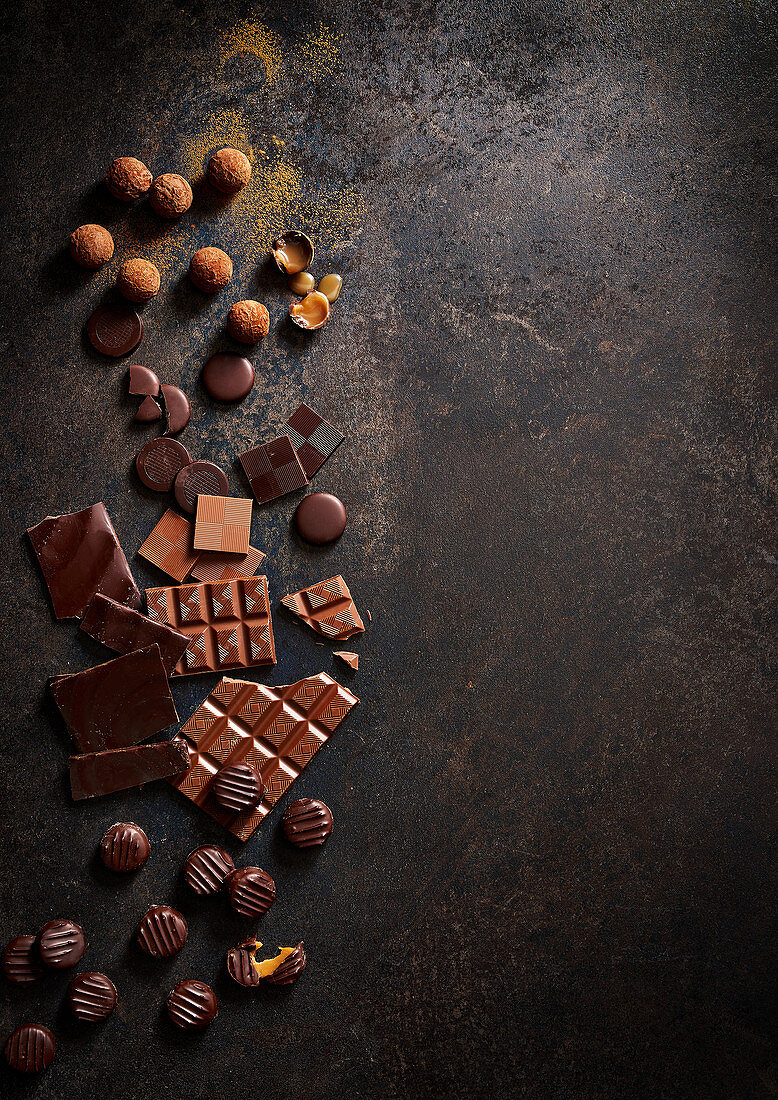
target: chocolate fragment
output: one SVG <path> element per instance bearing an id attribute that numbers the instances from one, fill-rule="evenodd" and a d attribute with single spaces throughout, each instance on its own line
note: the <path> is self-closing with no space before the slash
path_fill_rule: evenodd
<path id="1" fill-rule="evenodd" d="M 144 866 L 150 855 L 150 843 L 144 830 L 135 823 L 116 823 L 104 834 L 99 849 L 102 862 L 109 870 L 120 873 L 134 872 Z"/>
<path id="2" fill-rule="evenodd" d="M 223 848 L 215 845 L 204 845 L 195 849 L 187 858 L 184 868 L 184 875 L 187 883 L 193 891 L 199 895 L 212 895 L 218 893 L 222 888 L 228 875 L 235 869 L 233 860 Z"/>
<path id="3" fill-rule="evenodd" d="M 258 446 L 238 456 L 257 502 L 265 503 L 306 486 L 308 481 L 296 452 L 289 437 L 284 435 L 269 443 Z"/>
<path id="4" fill-rule="evenodd" d="M 274 880 L 267 872 L 257 867 L 245 867 L 234 871 L 227 877 L 227 888 L 231 906 L 236 913 L 248 917 L 259 917 L 265 914 L 274 902 L 276 893 Z"/>
<path id="5" fill-rule="evenodd" d="M 191 416 L 191 404 L 187 395 L 179 387 L 165 384 L 161 384 L 161 392 L 164 400 L 167 419 L 167 427 L 165 435 L 170 436 L 179 433 L 189 423 Z"/>
<path id="6" fill-rule="evenodd" d="M 134 417 L 135 421 L 141 423 L 149 423 L 161 418 L 162 413 L 159 405 L 153 397 L 147 395 L 141 403 Z"/>
<path id="7" fill-rule="evenodd" d="M 118 1000 L 116 988 L 107 976 L 98 972 L 85 972 L 74 977 L 68 986 L 67 995 L 67 1003 L 73 1015 L 82 1022 L 98 1022 L 104 1020 L 113 1012 Z"/>
<path id="8" fill-rule="evenodd" d="M 139 946 L 146 954 L 159 959 L 172 957 L 180 951 L 186 942 L 188 934 L 187 922 L 180 912 L 168 905 L 152 906 L 143 917 L 138 927 L 136 936 Z"/>
<path id="9" fill-rule="evenodd" d="M 236 814 L 253 809 L 263 797 L 265 788 L 262 778 L 255 768 L 247 763 L 226 766 L 220 769 L 213 782 L 213 794 L 217 802 L 224 808 Z"/>
<path id="10" fill-rule="evenodd" d="M 316 799 L 304 798 L 291 803 L 283 814 L 282 825 L 286 839 L 297 847 L 304 848 L 319 846 L 331 835 L 333 827 L 333 816 L 326 804 Z"/>
<path id="11" fill-rule="evenodd" d="M 224 471 L 214 463 L 206 460 L 196 460 L 180 470 L 175 480 L 174 490 L 176 501 L 182 509 L 194 514 L 198 495 L 229 496 L 229 481 Z"/>
<path id="12" fill-rule="evenodd" d="M 349 651 L 334 651 L 334 655 L 343 661 L 354 671 L 358 670 L 359 664 L 359 654 Z"/>
<path id="13" fill-rule="evenodd" d="M 150 745 L 118 749 L 70 757 L 69 763 L 72 798 L 77 800 L 104 795 L 120 790 L 142 785 L 155 779 L 168 778 L 186 771 L 189 766 L 189 754 L 179 739 Z"/>
<path id="14" fill-rule="evenodd" d="M 233 402 L 243 400 L 255 385 L 255 371 L 250 361 L 244 357 L 226 353 L 219 353 L 212 356 L 205 365 L 202 372 L 202 379 L 205 389 L 213 399 L 223 402 Z"/>
<path id="15" fill-rule="evenodd" d="M 329 319 L 331 311 L 329 300 L 324 294 L 317 291 L 311 291 L 300 302 L 289 304 L 289 315 L 294 324 L 303 329 L 309 331 L 317 330 L 325 325 Z"/>
<path id="16" fill-rule="evenodd" d="M 98 503 L 78 512 L 47 518 L 27 532 L 40 564 L 57 619 L 81 617 L 94 594 L 100 592 L 136 609 L 140 606 L 140 596 L 104 504 Z"/>
<path id="17" fill-rule="evenodd" d="M 195 525 L 193 545 L 195 550 L 235 553 L 244 555 L 248 552 L 251 528 L 252 504 L 251 499 L 200 494 L 197 498 Z"/>
<path id="18" fill-rule="evenodd" d="M 295 523 L 298 533 L 308 542 L 319 545 L 330 543 L 340 538 L 346 526 L 347 516 L 345 507 L 338 497 L 328 493 L 312 493 L 301 501 L 295 513 Z"/>
<path id="19" fill-rule="evenodd" d="M 282 986 L 292 984 L 300 975 L 307 965 L 307 958 L 302 940 L 274 971 L 266 976 L 264 980 L 271 985 Z"/>
<path id="20" fill-rule="evenodd" d="M 158 645 L 154 644 L 79 673 L 60 676 L 51 685 L 51 692 L 79 751 L 87 753 L 137 744 L 177 721 L 177 715 Z"/>
<path id="21" fill-rule="evenodd" d="M 12 983 L 25 986 L 33 984 L 39 980 L 43 971 L 37 951 L 36 936 L 23 934 L 15 937 L 5 946 L 0 963 L 0 968 L 7 979 Z"/>
<path id="22" fill-rule="evenodd" d="M 346 438 L 336 427 L 327 421 L 303 402 L 287 421 L 285 431 L 289 436 L 305 473 L 310 480 Z"/>
<path id="23" fill-rule="evenodd" d="M 179 470 L 192 462 L 192 457 L 186 448 L 176 440 L 165 436 L 149 440 L 136 456 L 136 469 L 141 482 L 149 489 L 159 492 L 166 492 L 170 489 Z"/>
<path id="24" fill-rule="evenodd" d="M 6 1061 L 11 1068 L 19 1072 L 28 1073 L 37 1073 L 47 1068 L 53 1060 L 56 1049 L 56 1040 L 51 1031 L 43 1025 L 33 1024 L 24 1024 L 15 1030 L 6 1042 L 4 1054 Z"/>
<path id="25" fill-rule="evenodd" d="M 205 551 L 201 552 L 196 564 L 190 570 L 191 575 L 201 582 L 215 583 L 237 579 L 253 577 L 266 555 L 250 545 L 248 553 L 244 556 L 225 553 L 218 553 Z"/>
<path id="26" fill-rule="evenodd" d="M 186 1030 L 204 1029 L 211 1023 L 218 1013 L 218 1002 L 213 990 L 205 983 L 195 980 L 185 980 L 178 983 L 170 994 L 167 1001 L 167 1011 L 170 1019 L 177 1026 Z"/>
<path id="27" fill-rule="evenodd" d="M 246 988 L 252 988 L 258 986 L 261 981 L 259 973 L 253 962 L 253 953 L 256 949 L 256 940 L 250 939 L 240 946 L 229 951 L 227 957 L 227 969 L 230 976 L 236 983 Z"/>
<path id="28" fill-rule="evenodd" d="M 83 930 L 77 923 L 64 919 L 55 919 L 45 924 L 38 934 L 36 941 L 39 957 L 46 966 L 58 969 L 65 969 L 74 966 L 82 957 L 86 950 L 86 942 Z"/>
<path id="29" fill-rule="evenodd" d="M 347 585 L 342 576 L 338 575 L 310 587 L 284 597 L 280 603 L 301 618 L 315 631 L 330 639 L 344 640 L 356 633 L 364 631 L 364 625 L 353 601 Z"/>
<path id="30" fill-rule="evenodd" d="M 150 534 L 138 550 L 138 554 L 178 581 L 183 581 L 198 561 L 199 556 L 192 548 L 194 529 L 189 520 L 168 509 L 155 526 Z"/>
<path id="31" fill-rule="evenodd" d="M 128 354 L 138 347 L 143 337 L 144 327 L 142 319 L 135 311 L 125 307 L 102 305 L 93 312 L 87 323 L 87 334 L 91 343 L 97 351 L 105 355 L 118 358 Z"/>
<path id="32" fill-rule="evenodd" d="M 78 628 L 110 649 L 122 654 L 144 649 L 153 644 L 158 645 L 162 662 L 166 672 L 170 674 L 186 649 L 189 639 L 172 628 L 152 620 L 140 613 L 98 593 L 93 598 Z"/>
<path id="33" fill-rule="evenodd" d="M 147 395 L 153 397 L 157 397 L 160 391 L 160 383 L 157 375 L 150 369 L 140 364 L 134 364 L 129 367 L 128 391 L 130 395 Z"/>

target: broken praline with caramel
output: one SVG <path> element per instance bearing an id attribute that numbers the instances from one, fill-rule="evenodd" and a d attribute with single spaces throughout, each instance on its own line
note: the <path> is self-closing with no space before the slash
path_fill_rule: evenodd
<path id="1" fill-rule="evenodd" d="M 300 302 L 290 304 L 289 313 L 293 322 L 303 329 L 312 330 L 320 328 L 328 321 L 330 314 L 330 303 L 326 296 L 318 291 L 313 291 L 305 296 Z"/>
<path id="2" fill-rule="evenodd" d="M 227 962 L 228 973 L 238 984 L 248 988 L 255 987 L 262 981 L 275 985 L 287 985 L 296 980 L 305 968 L 307 959 L 302 941 L 293 947 L 278 947 L 278 954 L 270 958 L 258 961 L 256 956 L 259 949 L 263 946 L 261 941 L 250 939 L 228 953 Z"/>
<path id="3" fill-rule="evenodd" d="M 276 239 L 271 246 L 271 252 L 277 265 L 282 272 L 288 275 L 292 275 L 304 270 L 311 264 L 314 254 L 314 248 L 310 239 L 300 231 L 294 230 L 289 230 Z"/>

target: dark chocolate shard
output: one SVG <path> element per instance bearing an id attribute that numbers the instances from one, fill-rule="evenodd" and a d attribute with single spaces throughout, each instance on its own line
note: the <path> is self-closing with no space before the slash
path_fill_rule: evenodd
<path id="1" fill-rule="evenodd" d="M 141 403 L 134 417 L 135 421 L 141 423 L 149 423 L 157 420 L 161 418 L 162 412 L 160 407 L 156 400 L 151 396 L 147 396 Z"/>
<path id="2" fill-rule="evenodd" d="M 189 638 L 171 627 L 156 621 L 101 594 L 95 594 L 80 624 L 80 629 L 110 649 L 121 654 L 137 651 L 154 644 L 159 646 L 161 659 L 167 673 L 171 674 L 189 644 Z"/>
<path id="3" fill-rule="evenodd" d="M 180 774 L 189 768 L 189 753 L 180 741 L 169 741 L 150 745 L 110 750 L 71 757 L 69 762 L 72 797 L 77 800 L 103 795 L 141 785 L 156 779 L 167 778 Z"/>

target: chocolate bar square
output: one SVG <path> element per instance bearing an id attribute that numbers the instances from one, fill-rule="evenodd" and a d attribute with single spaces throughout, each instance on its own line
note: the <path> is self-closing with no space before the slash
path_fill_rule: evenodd
<path id="1" fill-rule="evenodd" d="M 260 504 L 305 487 L 309 483 L 290 438 L 284 435 L 269 443 L 261 445 L 238 456 L 256 499 Z"/>
<path id="2" fill-rule="evenodd" d="M 336 427 L 327 421 L 304 403 L 287 420 L 285 430 L 292 442 L 307 478 L 311 479 L 324 463 L 342 443 L 345 437 Z"/>
<path id="3" fill-rule="evenodd" d="M 222 553 L 247 554 L 249 549 L 252 508 L 252 500 L 245 498 L 235 498 L 200 494 L 197 498 L 197 508 L 194 535 L 194 549 Z"/>

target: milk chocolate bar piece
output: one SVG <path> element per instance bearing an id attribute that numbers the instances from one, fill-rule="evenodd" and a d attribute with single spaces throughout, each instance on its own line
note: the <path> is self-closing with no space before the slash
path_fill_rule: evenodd
<path id="1" fill-rule="evenodd" d="M 327 421 L 303 402 L 287 421 L 284 430 L 289 436 L 305 473 L 310 480 L 324 463 L 342 443 L 345 437 L 336 427 Z"/>
<path id="2" fill-rule="evenodd" d="M 186 770 L 188 765 L 188 754 L 179 741 L 169 741 L 145 746 L 138 746 L 73 756 L 69 760 L 72 797 L 77 800 L 98 796 L 141 785 L 156 779 L 172 777 Z"/>
<path id="3" fill-rule="evenodd" d="M 249 545 L 248 553 L 244 556 L 226 553 L 203 551 L 200 555 L 197 562 L 190 571 L 192 576 L 202 582 L 215 583 L 254 576 L 266 554 Z"/>
<path id="4" fill-rule="evenodd" d="M 177 581 L 182 582 L 197 563 L 199 555 L 193 548 L 193 527 L 189 520 L 168 508 L 137 553 Z"/>
<path id="5" fill-rule="evenodd" d="M 58 677 L 51 684 L 52 694 L 79 752 L 91 752 L 137 744 L 177 721 L 177 715 L 158 645 L 154 644 L 79 673 Z"/>
<path id="6" fill-rule="evenodd" d="M 332 640 L 345 640 L 356 633 L 364 631 L 364 624 L 353 601 L 348 587 L 342 576 L 338 575 L 308 588 L 284 597 L 281 601 L 283 605 L 301 618 L 315 631 Z"/>
<path id="7" fill-rule="evenodd" d="M 100 592 L 130 607 L 140 608 L 140 596 L 104 504 L 98 503 L 78 512 L 48 517 L 27 532 L 39 561 L 57 619 L 81 617 L 93 595 Z"/>
<path id="8" fill-rule="evenodd" d="M 193 545 L 195 550 L 237 554 L 244 556 L 248 554 L 252 513 L 252 501 L 247 498 L 235 498 L 202 494 L 198 494 Z"/>
<path id="9" fill-rule="evenodd" d="M 145 648 L 155 643 L 159 646 L 161 658 L 166 672 L 170 675 L 189 644 L 189 638 L 168 626 L 154 621 L 142 614 L 98 593 L 93 598 L 79 627 L 82 631 L 116 652 L 124 654 Z"/>

